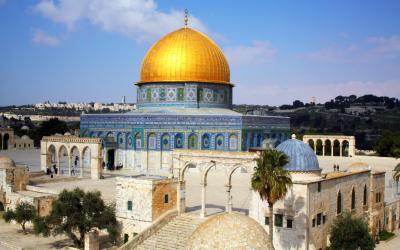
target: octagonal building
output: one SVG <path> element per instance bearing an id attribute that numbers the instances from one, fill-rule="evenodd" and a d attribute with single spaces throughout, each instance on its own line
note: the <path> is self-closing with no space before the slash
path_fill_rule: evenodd
<path id="1" fill-rule="evenodd" d="M 288 117 L 244 115 L 232 110 L 233 90 L 234 86 L 230 81 L 230 72 L 229 65 L 221 49 L 207 36 L 186 26 L 168 34 L 155 43 L 148 51 L 143 61 L 140 74 L 140 79 L 137 83 L 137 109 L 128 113 L 120 114 L 85 114 L 81 116 L 80 131 L 82 137 L 99 137 L 104 139 L 104 160 L 106 164 L 123 165 L 124 168 L 134 168 L 138 170 L 156 170 L 163 169 L 168 170 L 172 164 L 171 151 L 175 149 L 208 150 L 219 151 L 246 151 L 253 147 L 261 147 L 267 143 L 278 144 L 289 137 L 290 122 Z"/>

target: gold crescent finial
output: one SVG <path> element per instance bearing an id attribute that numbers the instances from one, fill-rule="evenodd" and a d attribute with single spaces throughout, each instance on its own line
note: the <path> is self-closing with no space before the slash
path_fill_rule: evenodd
<path id="1" fill-rule="evenodd" d="M 185 28 L 187 28 L 188 24 L 188 13 L 189 13 L 187 9 L 185 9 L 184 25 Z"/>

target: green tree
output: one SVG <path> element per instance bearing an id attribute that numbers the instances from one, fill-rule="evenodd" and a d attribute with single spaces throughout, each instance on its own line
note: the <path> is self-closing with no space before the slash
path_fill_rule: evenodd
<path id="1" fill-rule="evenodd" d="M 343 216 L 339 217 L 335 219 L 331 227 L 331 231 L 330 240 L 331 244 L 330 249 L 333 250 L 373 250 L 375 246 L 374 240 L 371 236 L 368 231 L 368 226 L 366 222 L 359 218 L 352 217 L 350 213 L 344 213 Z"/>
<path id="2" fill-rule="evenodd" d="M 78 188 L 77 188 L 71 191 L 63 190 L 52 204 L 52 209 L 49 215 L 45 217 L 39 217 L 34 220 L 34 230 L 36 234 L 41 234 L 46 237 L 51 235 L 66 234 L 74 243 L 78 247 L 83 247 L 85 234 L 94 229 L 99 230 L 106 229 L 113 241 L 116 239 L 118 231 L 118 225 L 115 214 L 115 209 L 114 205 L 106 205 L 102 199 L 100 192 L 85 192 Z"/>
<path id="3" fill-rule="evenodd" d="M 288 157 L 283 153 L 276 150 L 266 150 L 261 152 L 260 157 L 256 161 L 256 166 L 251 181 L 251 185 L 253 190 L 259 193 L 260 197 L 263 201 L 267 201 L 269 208 L 269 240 L 273 250 L 273 207 L 275 202 L 285 197 L 289 189 L 292 185 L 291 177 L 289 172 L 282 167 L 288 163 Z"/>
<path id="4" fill-rule="evenodd" d="M 38 129 L 38 133 L 40 137 L 52 135 L 58 133 L 63 134 L 68 131 L 68 127 L 66 122 L 58 120 L 57 118 L 52 118 L 47 121 L 43 121 Z"/>
<path id="5" fill-rule="evenodd" d="M 377 141 L 375 147 L 375 149 L 380 156 L 383 156 L 396 157 L 396 158 L 400 157 L 400 134 L 396 134 L 390 131 L 384 131 Z"/>
<path id="6" fill-rule="evenodd" d="M 8 223 L 12 221 L 13 220 L 20 224 L 24 233 L 26 234 L 26 229 L 25 224 L 30 221 L 34 220 L 37 214 L 37 212 L 34 206 L 30 204 L 25 202 L 21 202 L 16 206 L 15 211 L 13 210 L 7 210 L 3 215 L 3 219 Z"/>

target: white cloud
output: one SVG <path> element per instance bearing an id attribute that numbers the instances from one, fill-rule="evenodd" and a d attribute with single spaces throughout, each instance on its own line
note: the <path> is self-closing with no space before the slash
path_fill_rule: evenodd
<path id="1" fill-rule="evenodd" d="M 40 44 L 50 46 L 56 46 L 60 44 L 60 39 L 47 33 L 40 29 L 34 29 L 33 32 L 32 41 L 37 44 Z"/>
<path id="2" fill-rule="evenodd" d="M 385 81 L 350 81 L 339 83 L 298 84 L 290 85 L 271 83 L 252 84 L 251 86 L 238 84 L 235 90 L 235 103 L 262 104 L 275 105 L 288 104 L 297 99 L 301 100 L 308 103 L 312 97 L 316 97 L 317 102 L 323 103 L 339 95 L 349 95 L 354 94 L 359 96 L 367 94 L 373 94 L 379 96 L 400 97 L 400 80 L 387 80 Z"/>
<path id="3" fill-rule="evenodd" d="M 239 66 L 246 65 L 256 65 L 263 64 L 270 61 L 273 58 L 277 51 L 276 49 L 272 47 L 271 43 L 268 41 L 255 41 L 249 46 L 240 46 L 228 47 L 224 49 L 225 54 L 227 57 L 230 64 Z"/>
<path id="4" fill-rule="evenodd" d="M 102 29 L 109 32 L 114 32 L 131 37 L 138 41 L 151 41 L 171 31 L 183 26 L 183 11 L 172 10 L 168 12 L 159 11 L 154 0 L 60 0 L 56 2 L 52 0 L 41 0 L 38 4 L 34 6 L 34 11 L 38 12 L 44 17 L 61 24 L 65 25 L 70 32 L 76 29 L 78 23 L 82 21 L 87 21 L 98 26 Z M 206 28 L 198 18 L 189 15 L 189 26 L 204 32 L 206 32 Z"/>
<path id="5" fill-rule="evenodd" d="M 389 37 L 370 37 L 366 39 L 350 45 L 346 46 L 340 46 L 323 48 L 321 49 L 304 53 L 299 56 L 300 58 L 312 61 L 323 62 L 331 62 L 354 63 L 366 63 L 375 62 L 379 60 L 398 58 L 400 57 L 400 36 L 391 36 Z"/>

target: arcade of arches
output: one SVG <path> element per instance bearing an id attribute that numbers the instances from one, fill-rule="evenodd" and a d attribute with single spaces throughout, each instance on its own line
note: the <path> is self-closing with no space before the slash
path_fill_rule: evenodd
<path id="1" fill-rule="evenodd" d="M 44 172 L 48 169 L 54 172 L 54 165 L 57 170 L 57 175 L 69 175 L 67 176 L 76 175 L 82 177 L 89 176 L 93 179 L 99 179 L 102 171 L 102 140 L 98 138 L 81 138 L 73 136 L 50 136 L 46 137 L 43 137 L 41 141 L 41 167 Z"/>
<path id="2" fill-rule="evenodd" d="M 309 144 L 316 154 L 320 156 L 332 156 L 347 157 L 351 157 L 355 156 L 355 136 L 327 135 L 303 135 L 303 142 Z"/>
<path id="3" fill-rule="evenodd" d="M 252 172 L 255 166 L 255 158 L 257 158 L 257 153 L 253 152 L 219 152 L 192 150 L 173 150 L 173 160 L 172 175 L 178 176 L 179 183 L 178 184 L 178 195 L 177 199 L 178 203 L 178 213 L 185 213 L 185 174 L 189 168 L 197 168 L 201 176 L 201 180 L 200 184 L 201 188 L 201 206 L 200 217 L 203 218 L 207 215 L 206 209 L 207 179 L 210 170 L 214 169 L 226 172 L 225 173 L 226 203 L 225 209 L 227 212 L 231 212 L 233 207 L 232 202 L 233 199 L 231 194 L 232 184 L 232 176 L 235 172 L 239 171 L 248 173 Z"/>

